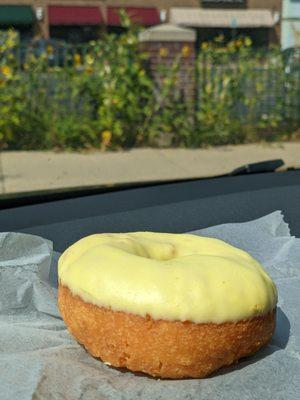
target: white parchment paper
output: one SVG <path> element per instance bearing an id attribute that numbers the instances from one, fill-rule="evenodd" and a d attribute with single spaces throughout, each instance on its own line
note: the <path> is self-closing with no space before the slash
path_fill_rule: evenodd
<path id="1" fill-rule="evenodd" d="M 279 298 L 276 331 L 269 345 L 253 356 L 242 361 L 237 365 L 221 370 L 207 379 L 177 380 L 160 380 L 111 368 L 90 356 L 70 335 L 59 315 L 56 303 L 56 265 L 58 254 L 53 252 L 51 242 L 39 237 L 15 233 L 0 233 L 0 400 L 55 399 L 76 399 L 93 400 L 116 399 L 120 400 L 151 399 L 186 400 L 190 399 L 257 400 L 280 399 L 291 400 L 300 398 L 300 240 L 290 236 L 289 229 L 280 212 L 276 212 L 257 220 L 238 224 L 228 224 L 197 231 L 193 233 L 220 238 L 249 252 L 261 262 L 275 281 L 279 292 Z"/>

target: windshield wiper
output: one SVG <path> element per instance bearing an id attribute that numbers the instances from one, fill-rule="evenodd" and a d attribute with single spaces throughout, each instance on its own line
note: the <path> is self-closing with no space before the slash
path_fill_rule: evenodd
<path id="1" fill-rule="evenodd" d="M 284 162 L 282 159 L 272 159 L 274 160 L 269 160 L 265 161 L 246 164 L 243 166 L 237 168 L 232 171 L 228 174 L 223 176 L 234 176 L 241 175 L 254 174 L 259 173 L 274 172 L 279 168 L 286 164 Z"/>

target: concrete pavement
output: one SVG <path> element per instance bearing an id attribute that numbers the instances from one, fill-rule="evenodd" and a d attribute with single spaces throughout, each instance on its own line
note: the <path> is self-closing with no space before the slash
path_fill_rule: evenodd
<path id="1" fill-rule="evenodd" d="M 29 151 L 11 152 L 0 152 L 0 193 L 9 193 L 91 185 L 171 179 L 212 176 L 228 172 L 235 168 L 248 163 L 275 158 L 283 158 L 287 166 L 300 166 L 300 142 L 289 142 L 287 143 L 259 144 L 253 144 L 230 146 L 223 146 L 205 149 L 157 149 L 149 148 L 118 152 L 99 152 L 77 153 Z"/>

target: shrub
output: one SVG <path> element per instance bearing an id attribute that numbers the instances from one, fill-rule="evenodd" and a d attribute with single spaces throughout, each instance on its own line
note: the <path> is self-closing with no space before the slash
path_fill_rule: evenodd
<path id="1" fill-rule="evenodd" d="M 263 133 L 272 131 L 271 138 L 279 138 L 277 131 L 292 131 L 297 125 L 300 115 L 289 121 L 286 115 L 286 99 L 294 96 L 299 98 L 300 94 L 299 85 L 286 91 L 286 82 L 296 77 L 287 75 L 280 50 L 275 48 L 271 50 L 254 50 L 251 46 L 251 40 L 247 38 L 239 38 L 224 45 L 223 37 L 218 37 L 212 42 L 202 44 L 202 50 L 199 57 L 198 66 L 199 82 L 201 86 L 199 90 L 199 99 L 197 115 L 197 132 L 195 140 L 197 145 L 208 143 L 213 144 L 242 143 L 246 141 L 251 141 L 270 138 Z"/>
<path id="2" fill-rule="evenodd" d="M 21 49 L 16 32 L 10 31 L 0 37 L 0 149 L 82 149 L 87 148 L 116 149 L 147 145 L 158 145 L 160 136 L 169 135 L 171 145 L 192 147 L 218 144 L 239 143 L 256 140 L 278 138 L 291 132 L 299 123 L 299 81 L 296 74 L 288 74 L 280 52 L 276 49 L 265 52 L 254 52 L 248 39 L 239 38 L 226 44 L 221 37 L 210 43 L 203 43 L 196 65 L 195 80 L 197 87 L 195 98 L 187 100 L 179 83 L 182 58 L 178 56 L 171 68 L 162 63 L 158 68 L 156 79 L 153 79 L 148 68 L 148 55 L 141 51 L 138 40 L 138 28 L 131 24 L 127 16 L 122 14 L 123 24 L 129 29 L 120 35 L 109 34 L 102 40 L 67 52 L 63 63 L 49 62 L 54 50 L 48 46 L 45 53 L 38 56 L 27 49 L 21 61 L 19 55 Z M 161 55 L 163 59 L 165 49 L 161 48 Z"/>

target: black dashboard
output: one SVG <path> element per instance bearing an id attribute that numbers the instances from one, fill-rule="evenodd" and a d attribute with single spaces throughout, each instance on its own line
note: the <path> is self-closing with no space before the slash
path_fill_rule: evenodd
<path id="1" fill-rule="evenodd" d="M 300 170 L 290 171 L 205 179 L 154 185 L 132 189 L 122 190 L 36 204 L 4 209 L 0 210 L 0 221 L 1 231 L 12 231 L 36 234 L 52 240 L 56 251 L 62 251 L 69 245 L 80 238 L 89 234 L 104 232 L 121 232 L 143 230 L 161 231 L 177 233 L 189 231 L 214 225 L 232 222 L 243 222 L 260 217 L 276 210 L 282 210 L 291 229 L 291 233 L 296 236 L 300 236 Z"/>

